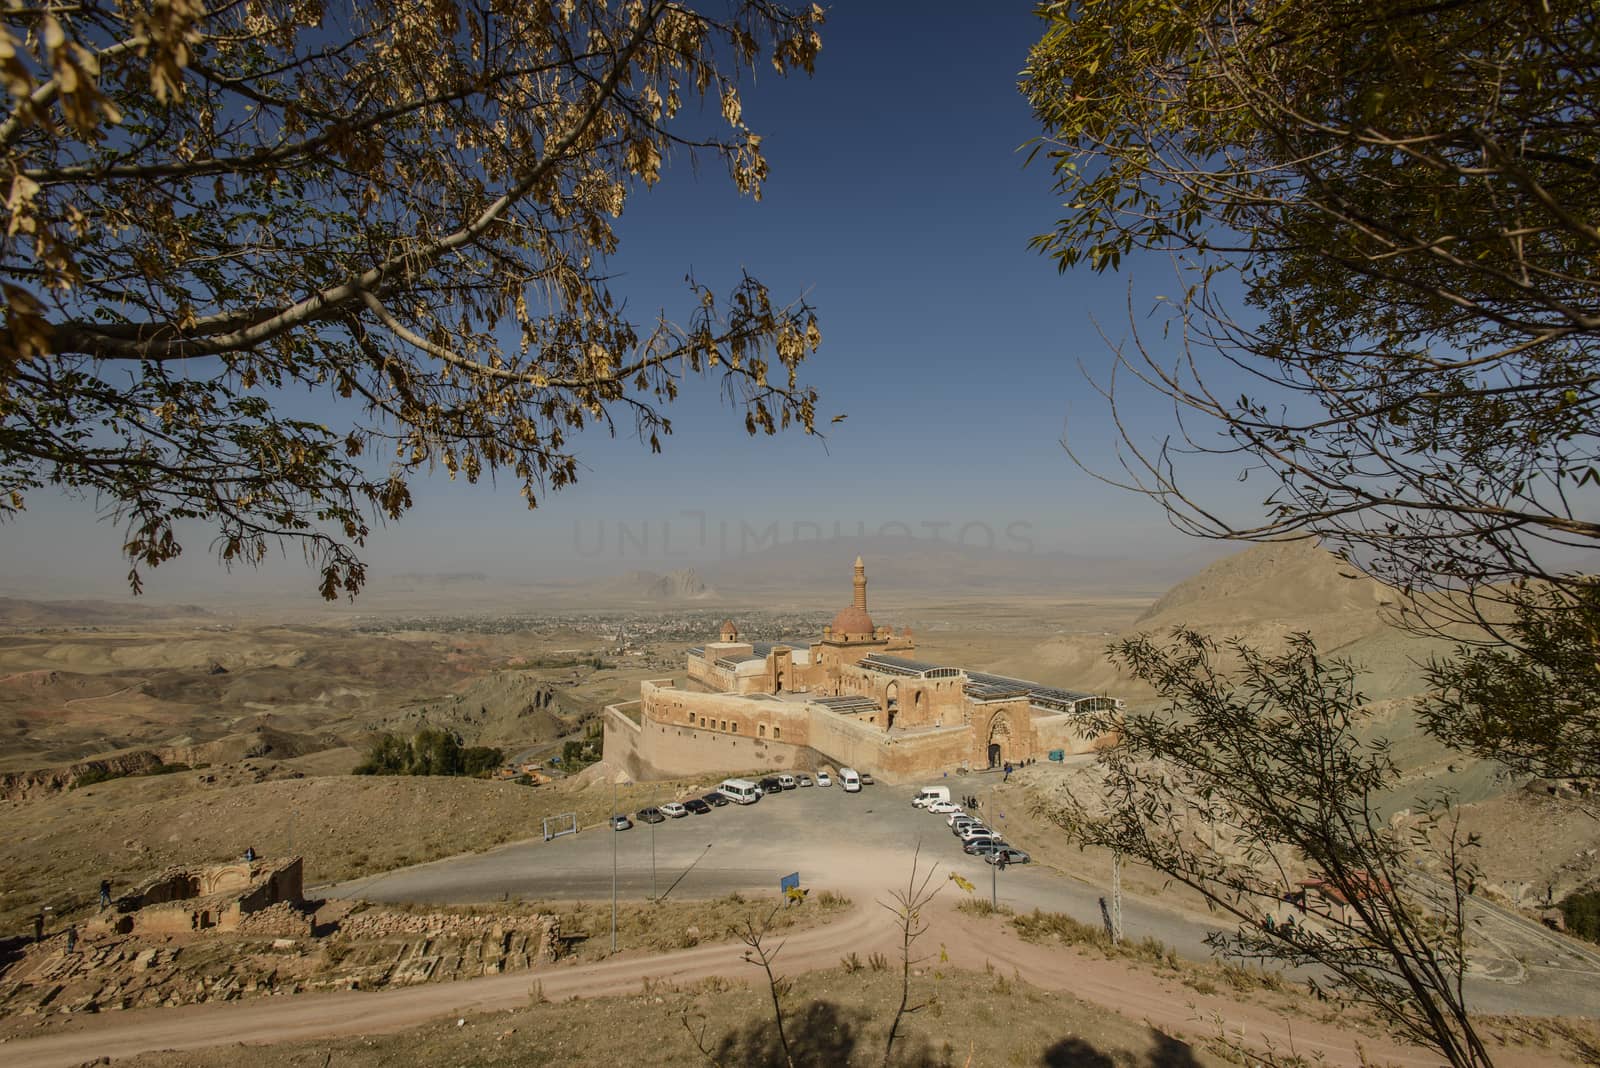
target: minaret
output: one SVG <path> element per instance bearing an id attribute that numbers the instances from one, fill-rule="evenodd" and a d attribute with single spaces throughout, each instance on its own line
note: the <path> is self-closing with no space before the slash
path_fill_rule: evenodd
<path id="1" fill-rule="evenodd" d="M 858 555 L 854 565 L 854 590 L 852 607 L 863 611 L 867 610 L 866 589 L 867 581 L 865 575 L 863 559 Z"/>

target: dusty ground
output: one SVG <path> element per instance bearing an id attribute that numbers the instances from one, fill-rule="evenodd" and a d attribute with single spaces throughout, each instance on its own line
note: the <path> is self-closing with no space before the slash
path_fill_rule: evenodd
<path id="1" fill-rule="evenodd" d="M 589 776 L 532 787 L 476 779 L 337 775 L 256 781 L 253 776 L 285 773 L 271 762 L 252 762 L 240 768 L 113 780 L 46 798 L 0 805 L 0 931 L 21 932 L 36 909 L 51 904 L 56 924 L 86 915 L 103 877 L 120 889 L 168 865 L 231 861 L 251 846 L 261 855 L 303 855 L 307 886 L 354 878 L 540 835 L 542 818 L 575 810 L 581 826 L 601 824 L 612 809 L 612 786 Z M 721 776 L 707 776 L 675 783 L 620 786 L 617 807 L 626 813 L 677 794 L 694 797 L 712 788 Z"/>
<path id="2" fill-rule="evenodd" d="M 86 937 L 68 954 L 65 933 L 56 933 L 41 943 L 0 945 L 0 1041 L 34 1030 L 40 1017 L 219 1002 L 329 990 L 376 990 L 527 970 L 562 959 L 592 962 L 612 956 L 610 907 L 580 902 L 523 903 L 457 908 L 381 907 L 344 899 L 308 904 L 298 925 L 287 914 L 241 930 L 158 935 L 103 933 Z M 660 952 L 724 940 L 759 926 L 780 938 L 833 920 L 851 909 L 849 898 L 820 890 L 796 906 L 740 897 L 653 903 L 622 902 L 617 911 L 617 933 L 622 946 Z"/>
<path id="3" fill-rule="evenodd" d="M 728 987 L 760 980 L 737 943 L 721 943 L 658 956 L 630 952 L 593 964 L 561 964 L 527 973 L 369 993 L 352 992 L 60 1018 L 3 1046 L 8 1065 L 43 1068 L 161 1048 L 194 1051 L 148 1055 L 138 1063 L 279 1065 L 340 1063 L 705 1064 L 679 1020 L 684 1011 L 706 1014 L 706 1043 L 714 1048 L 733 1034 L 725 1064 L 774 1064 L 760 1043 L 772 1034 L 763 1005 L 764 987 Z M 1366 1031 L 1359 1021 L 1295 993 L 1249 987 L 1206 990 L 1193 976 L 1075 945 L 1026 942 L 999 916 L 967 916 L 948 901 L 925 912 L 930 932 L 917 943 L 911 988 L 914 1000 L 939 1000 L 909 1020 L 907 1050 L 916 1064 L 1069 1066 L 1217 1064 L 1198 1049 L 1223 1032 L 1254 1046 L 1266 1042 L 1318 1057 L 1332 1067 L 1384 1063 L 1406 1068 L 1433 1068 L 1438 1055 L 1398 1045 Z M 786 998 L 797 1046 L 804 1041 L 809 1064 L 866 1063 L 876 1056 L 895 991 L 891 974 L 873 971 L 874 953 L 894 961 L 898 943 L 893 920 L 872 902 L 862 902 L 835 922 L 784 939 L 776 970 L 792 982 Z M 1506 1068 L 1572 1063 L 1570 1034 L 1594 1042 L 1593 1030 L 1565 1022 L 1493 1021 L 1497 1063 Z M 865 968 L 851 975 L 839 968 L 852 954 Z M 573 997 L 609 999 L 573 1005 Z"/>

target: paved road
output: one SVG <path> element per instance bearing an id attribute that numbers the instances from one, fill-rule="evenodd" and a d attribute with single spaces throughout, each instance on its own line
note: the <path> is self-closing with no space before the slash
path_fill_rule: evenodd
<path id="1" fill-rule="evenodd" d="M 464 904 L 514 898 L 603 900 L 611 894 L 614 869 L 619 898 L 642 899 L 659 894 L 694 899 L 735 892 L 775 893 L 782 875 L 799 871 L 805 884 L 838 889 L 864 899 L 880 897 L 909 876 L 913 852 L 920 848 L 922 859 L 964 876 L 986 897 L 994 884 L 999 901 L 1023 912 L 1035 908 L 1069 914 L 1086 923 L 1099 924 L 1107 872 L 1091 871 L 1060 873 L 1040 867 L 1014 866 L 997 876 L 991 867 L 965 855 L 941 818 L 910 806 L 916 787 L 873 786 L 851 795 L 836 787 L 792 790 L 748 806 L 732 806 L 613 834 L 601 826 L 549 842 L 525 842 L 319 889 L 320 893 L 379 901 Z M 1521 976 L 1521 983 L 1469 980 L 1469 1002 L 1477 1011 L 1600 1015 L 1600 962 L 1554 935 L 1504 912 L 1483 910 L 1478 921 L 1504 953 L 1525 965 L 1496 970 Z M 1161 901 L 1124 896 L 1124 931 L 1130 938 L 1154 937 L 1194 960 L 1211 956 L 1203 938 L 1214 927 L 1205 915 L 1181 911 Z M 976 792 L 984 777 L 949 779 L 953 792 Z M 1003 827 L 1002 812 L 985 813 Z"/>

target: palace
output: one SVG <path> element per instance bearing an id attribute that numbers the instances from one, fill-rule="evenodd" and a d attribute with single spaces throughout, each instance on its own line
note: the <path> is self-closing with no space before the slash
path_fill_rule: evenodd
<path id="1" fill-rule="evenodd" d="M 604 723 L 604 759 L 638 779 L 667 778 L 719 771 L 850 766 L 895 783 L 944 772 L 1045 758 L 1054 751 L 1082 754 L 1106 743 L 1106 737 L 1085 737 L 1084 714 L 1122 707 L 1117 699 L 912 659 L 915 643 L 908 627 L 898 632 L 875 624 L 868 612 L 865 566 L 856 558 L 852 604 L 838 612 L 816 643 L 743 641 L 732 620 L 723 624 L 717 641 L 688 650 L 686 685 L 668 679 L 643 682 L 639 700 L 607 708 Z"/>

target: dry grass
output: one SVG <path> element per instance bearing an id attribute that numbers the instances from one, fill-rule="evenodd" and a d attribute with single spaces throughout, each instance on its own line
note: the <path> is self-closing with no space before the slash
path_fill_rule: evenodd
<path id="1" fill-rule="evenodd" d="M 783 1064 L 773 1029 L 768 991 L 753 968 L 748 982 L 706 981 L 681 985 L 652 980 L 633 995 L 568 1003 L 546 1003 L 530 978 L 530 1005 L 517 1011 L 468 1017 L 461 1027 L 453 1019 L 400 1034 L 270 1046 L 235 1046 L 199 1052 L 150 1054 L 125 1062 L 134 1068 L 297 1068 L 328 1063 L 344 1068 L 385 1068 L 393 1064 L 494 1065 L 505 1068 L 604 1065 L 648 1065 L 652 1068 L 699 1068 L 706 1064 L 684 1025 L 694 1028 L 723 1065 L 756 1068 Z M 896 1066 L 1116 1065 L 1125 1068 L 1173 1065 L 1220 1068 L 1224 1061 L 1144 1025 L 1065 995 L 1040 991 L 1011 977 L 951 971 L 940 978 L 913 977 L 913 996 L 937 998 L 934 1005 L 902 1025 L 910 1036 L 897 1045 Z M 786 1024 L 798 1066 L 835 1068 L 881 1063 L 885 1029 L 901 992 L 897 974 L 837 969 L 792 977 L 792 992 L 785 997 Z"/>
<path id="2" fill-rule="evenodd" d="M 1092 950 L 1109 959 L 1127 960 L 1154 967 L 1158 971 L 1171 974 L 1201 994 L 1213 994 L 1224 988 L 1240 993 L 1258 990 L 1285 992 L 1290 986 L 1279 972 L 1223 961 L 1203 963 L 1183 959 L 1171 948 L 1154 938 L 1113 942 L 1103 927 L 1083 923 L 1066 914 L 1035 911 L 1013 916 L 1008 921 L 1023 940 L 1037 943 L 1054 943 Z M 973 915 L 986 915 L 981 909 L 967 909 L 965 901 L 961 907 Z"/>
<path id="3" fill-rule="evenodd" d="M 356 878 L 462 853 L 483 851 L 512 840 L 538 836 L 542 817 L 575 810 L 582 826 L 600 825 L 611 810 L 612 792 L 609 784 L 563 781 L 533 788 L 483 780 L 418 777 L 331 776 L 237 784 L 203 782 L 204 771 L 147 778 L 119 779 L 51 797 L 0 806 L 0 931 L 23 929 L 32 913 L 47 904 L 64 920 L 85 913 L 93 903 L 100 879 L 109 878 L 118 892 L 170 865 L 215 863 L 235 859 L 250 845 L 262 856 L 302 855 L 307 886 Z M 650 803 L 707 791 L 718 780 L 703 778 L 618 788 L 617 808 L 631 812 Z"/>
<path id="4" fill-rule="evenodd" d="M 722 898 L 699 901 L 689 900 L 619 906 L 617 924 L 619 949 L 661 952 L 730 939 L 745 929 L 745 925 L 768 923 L 769 930 L 780 933 L 801 930 L 821 925 L 849 910 L 850 899 L 830 893 L 826 905 L 819 898 L 800 905 L 777 906 L 770 900 L 755 900 L 732 894 Z M 610 903 L 555 902 L 536 906 L 537 911 L 557 913 L 561 918 L 563 936 L 571 940 L 570 949 L 580 960 L 600 960 L 610 955 Z"/>

